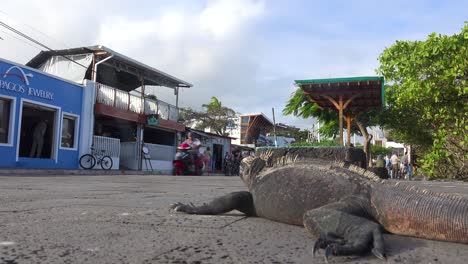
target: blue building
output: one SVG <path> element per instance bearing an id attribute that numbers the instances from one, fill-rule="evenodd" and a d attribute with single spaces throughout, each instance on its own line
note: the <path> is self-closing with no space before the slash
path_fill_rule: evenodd
<path id="1" fill-rule="evenodd" d="M 83 104 L 84 86 L 56 77 L 35 69 L 0 59 L 0 167 L 35 168 L 61 168 L 74 169 L 78 168 L 80 131 L 82 125 L 80 121 L 81 117 Z"/>
<path id="2" fill-rule="evenodd" d="M 135 170 L 144 170 L 153 169 L 158 172 L 165 173 L 172 172 L 172 163 L 178 142 L 185 131 L 185 125 L 179 121 L 179 110 L 178 101 L 180 89 L 191 88 L 192 84 L 121 54 L 102 45 L 96 45 L 62 50 L 42 51 L 29 61 L 26 65 L 46 73 L 83 85 L 82 108 L 80 119 L 81 125 L 78 149 L 79 155 L 90 153 L 103 153 L 111 157 L 113 161 L 112 169 Z M 172 103 L 160 100 L 156 91 L 156 87 L 172 90 L 174 95 Z M 143 146 L 150 151 L 143 157 L 142 152 Z M 100 165 L 93 168 L 98 170 Z"/>
<path id="3" fill-rule="evenodd" d="M 157 172 L 171 172 L 176 146 L 185 130 L 185 125 L 179 121 L 178 95 L 180 89 L 193 87 L 191 84 L 125 56 L 106 47 L 99 45 L 94 46 L 52 51 L 41 51 L 24 66 L 0 59 L 0 167 L 77 169 L 80 155 L 91 153 L 98 153 L 110 156 L 113 161 L 112 169 L 146 170 L 155 168 Z M 174 90 L 175 105 L 157 99 L 153 87 L 164 87 Z M 142 151 L 143 146 L 150 151 L 145 157 L 145 164 L 151 163 L 153 165 L 144 167 Z M 93 168 L 99 169 L 100 165 Z"/>

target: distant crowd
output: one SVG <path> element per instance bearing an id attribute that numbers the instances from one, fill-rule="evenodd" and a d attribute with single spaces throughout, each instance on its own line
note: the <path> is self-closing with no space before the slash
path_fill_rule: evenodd
<path id="1" fill-rule="evenodd" d="M 223 171 L 226 176 L 238 176 L 239 174 L 240 164 L 243 158 L 247 157 L 253 154 L 253 151 L 243 150 L 244 151 L 238 150 L 236 150 L 231 153 L 227 152 L 224 158 L 224 164 Z"/>
<path id="2" fill-rule="evenodd" d="M 392 153 L 392 156 L 388 155 L 384 157 L 381 155 L 378 156 L 376 162 L 376 167 L 385 167 L 388 172 L 389 178 L 394 179 L 403 179 L 412 180 L 414 167 L 408 155 L 406 151 L 400 159 L 396 153 Z"/>

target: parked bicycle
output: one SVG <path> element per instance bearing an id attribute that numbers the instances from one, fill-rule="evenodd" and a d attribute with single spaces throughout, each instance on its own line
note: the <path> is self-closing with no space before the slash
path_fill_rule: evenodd
<path id="1" fill-rule="evenodd" d="M 98 151 L 91 147 L 91 154 L 85 154 L 80 157 L 79 162 L 80 166 L 84 169 L 92 169 L 96 164 L 100 164 L 101 168 L 105 170 L 109 170 L 111 169 L 113 165 L 113 161 L 111 157 L 107 155 L 105 155 L 105 150 L 101 150 L 101 152 Z"/>

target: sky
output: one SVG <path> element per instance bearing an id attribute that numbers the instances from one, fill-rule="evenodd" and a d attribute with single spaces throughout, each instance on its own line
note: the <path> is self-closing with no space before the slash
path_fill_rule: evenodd
<path id="1" fill-rule="evenodd" d="M 179 106 L 200 109 L 202 104 L 209 102 L 212 96 L 216 96 L 222 103 L 240 113 L 250 113 L 261 112 L 272 119 L 272 108 L 275 108 L 275 121 L 303 128 L 311 128 L 314 121 L 280 114 L 295 89 L 294 80 L 376 75 L 379 54 L 398 40 L 423 40 L 432 32 L 448 35 L 459 33 L 468 17 L 468 0 L 424 1 L 415 0 L 365 1 L 261 0 L 102 0 L 98 1 L 92 0 L 17 0 L 3 2 L 0 8 L 0 20 L 30 36 L 53 49 L 65 49 L 99 44 L 193 84 L 191 88 L 181 90 L 179 98 Z M 43 49 L 0 26 L 0 58 L 24 64 Z M 175 105 L 173 89 L 158 87 L 151 90 L 162 100 Z"/>

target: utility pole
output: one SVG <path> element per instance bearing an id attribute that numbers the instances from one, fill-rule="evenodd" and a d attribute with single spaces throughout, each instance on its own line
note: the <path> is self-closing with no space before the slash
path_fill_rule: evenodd
<path id="1" fill-rule="evenodd" d="M 277 142 L 276 130 L 276 126 L 275 117 L 274 108 L 272 108 L 273 120 L 273 125 L 274 137 L 275 147 L 278 147 Z"/>
<path id="2" fill-rule="evenodd" d="M 320 121 L 318 121 L 317 124 L 317 137 L 319 144 L 321 142 L 319 130 L 320 128 Z"/>

